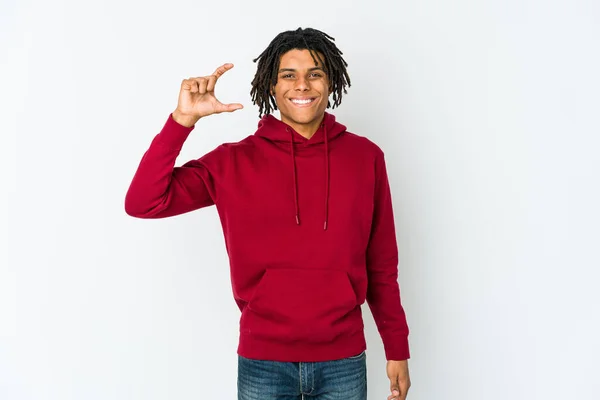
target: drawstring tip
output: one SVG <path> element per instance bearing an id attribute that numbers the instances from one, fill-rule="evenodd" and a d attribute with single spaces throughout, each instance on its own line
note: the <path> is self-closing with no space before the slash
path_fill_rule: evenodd
<path id="1" fill-rule="evenodd" d="M 299 215 L 297 213 L 296 218 L 297 225 L 300 225 Z"/>
<path id="2" fill-rule="evenodd" d="M 326 220 L 324 223 L 324 230 L 327 230 L 327 225 L 328 225 Z"/>

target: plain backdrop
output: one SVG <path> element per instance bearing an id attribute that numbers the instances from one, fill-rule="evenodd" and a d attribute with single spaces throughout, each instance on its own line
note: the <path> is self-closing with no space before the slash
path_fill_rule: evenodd
<path id="1" fill-rule="evenodd" d="M 143 153 L 175 107 L 181 79 L 209 74 L 226 61 L 236 64 L 218 83 L 217 96 L 224 102 L 243 102 L 244 110 L 203 119 L 185 145 L 177 164 L 199 157 L 225 141 L 237 141 L 254 132 L 259 115 L 249 96 L 256 58 L 277 33 L 302 26 L 318 28 L 334 36 L 348 63 L 353 85 L 334 114 L 351 130 L 376 142 L 386 153 L 395 210 L 400 256 L 399 281 L 410 328 L 412 386 L 409 400 L 598 400 L 600 344 L 600 157 L 600 3 L 594 0 L 319 1 L 147 1 L 3 0 L 0 9 L 0 203 L 0 400 L 92 400 L 235 399 L 239 311 L 232 298 L 228 261 L 215 207 L 168 219 L 147 221 L 128 217 L 123 210 L 124 196 Z M 363 307 L 368 345 L 369 399 L 385 399 L 389 392 L 381 341 L 367 306 Z"/>

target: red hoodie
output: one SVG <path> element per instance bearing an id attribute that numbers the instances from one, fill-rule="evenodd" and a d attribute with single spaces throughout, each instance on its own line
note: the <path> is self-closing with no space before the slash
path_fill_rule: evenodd
<path id="1" fill-rule="evenodd" d="M 361 304 L 367 301 L 382 339 L 388 361 L 409 359 L 408 328 L 399 293 L 398 276 L 398 255 L 390 191 L 383 154 L 380 148 L 366 138 L 351 133 L 330 114 L 326 113 L 322 125 L 310 139 L 306 139 L 286 124 L 270 115 L 261 118 L 256 133 L 236 143 L 225 143 L 198 159 L 174 168 L 177 157 L 192 128 L 181 126 L 170 117 L 141 160 L 125 199 L 125 209 L 129 215 L 142 218 L 164 218 L 215 204 L 219 214 L 229 257 L 234 298 L 241 311 L 238 354 L 247 358 L 290 362 L 328 361 L 355 355 L 366 349 Z"/>

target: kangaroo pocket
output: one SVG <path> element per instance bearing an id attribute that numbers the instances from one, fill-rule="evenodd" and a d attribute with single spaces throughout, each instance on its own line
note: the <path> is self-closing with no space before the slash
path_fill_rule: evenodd
<path id="1" fill-rule="evenodd" d="M 251 335 L 258 339 L 268 340 L 272 339 L 282 342 L 290 342 L 301 341 L 305 343 L 320 343 L 332 341 L 339 335 L 352 333 L 363 328 L 359 304 L 346 271 L 332 270 L 290 269 L 275 268 L 266 270 L 253 295 L 243 312 L 240 322 L 241 333 Z"/>

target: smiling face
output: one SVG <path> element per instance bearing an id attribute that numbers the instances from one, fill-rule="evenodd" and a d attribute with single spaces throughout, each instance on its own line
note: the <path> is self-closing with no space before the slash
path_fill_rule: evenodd
<path id="1" fill-rule="evenodd" d="M 297 132 L 305 137 L 310 138 L 318 128 L 323 118 L 330 92 L 330 84 L 324 69 L 319 60 L 324 56 L 315 57 L 318 61 L 317 66 L 308 49 L 301 50 L 295 49 L 287 52 L 281 56 L 277 82 L 273 89 L 277 105 L 283 122 L 291 126 Z"/>

